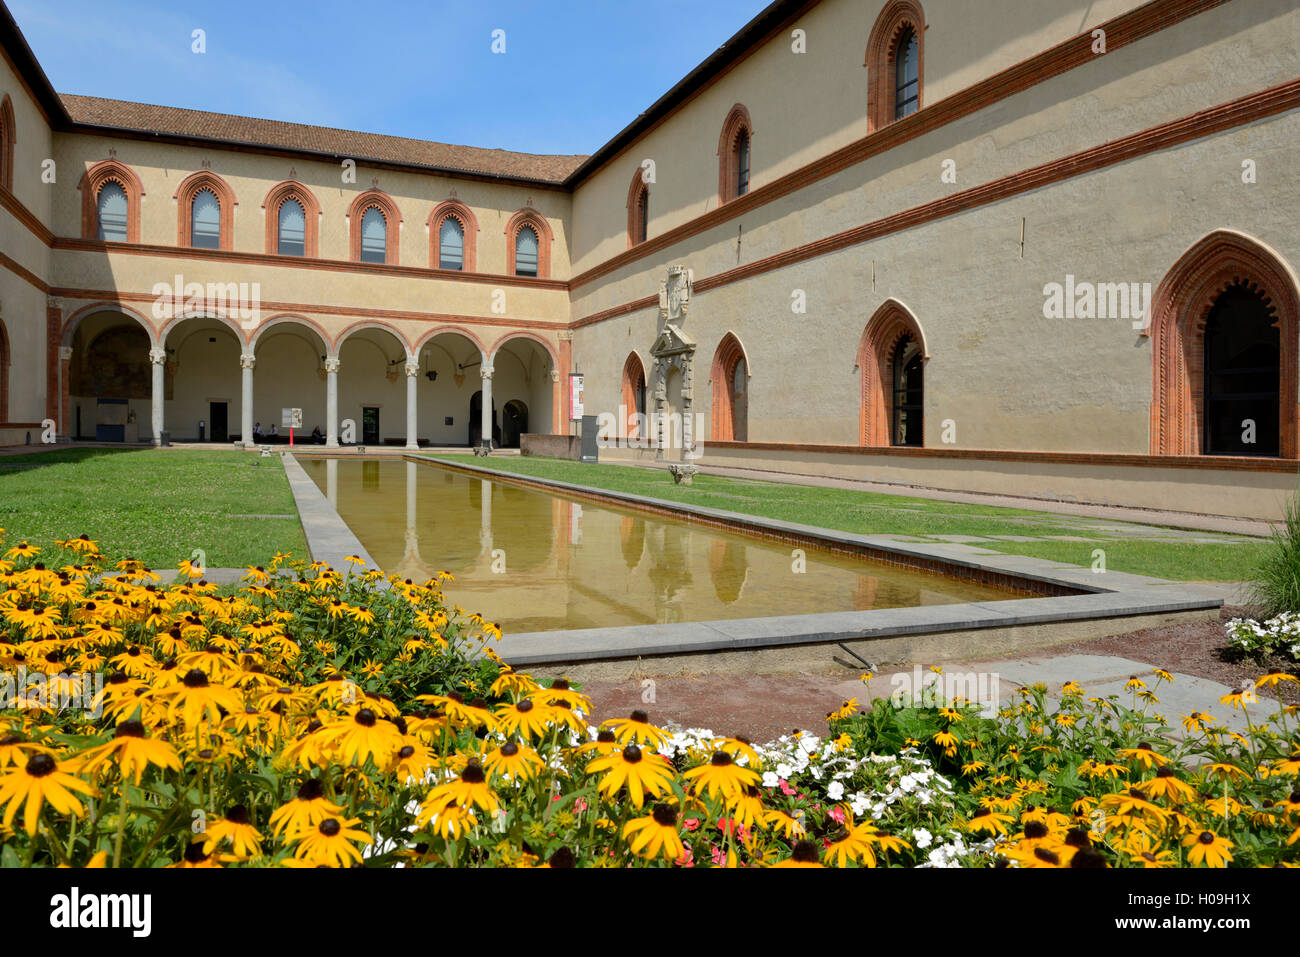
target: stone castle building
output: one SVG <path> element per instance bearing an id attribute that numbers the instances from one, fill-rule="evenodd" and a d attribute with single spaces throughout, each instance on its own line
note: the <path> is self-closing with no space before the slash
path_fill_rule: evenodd
<path id="1" fill-rule="evenodd" d="M 521 436 L 570 433 L 570 373 L 582 373 L 584 412 L 615 417 L 631 448 L 602 449 L 602 458 L 699 454 L 701 463 L 1236 515 L 1275 516 L 1296 486 L 1300 455 L 1300 161 L 1300 4 L 1286 0 L 777 0 L 592 156 L 539 156 L 55 93 L 6 9 L 0 16 L 0 445 L 50 432 L 72 441 L 198 440 L 249 442 L 293 406 L 330 444 L 520 445 Z M 684 422 L 675 432 L 636 413 Z"/>

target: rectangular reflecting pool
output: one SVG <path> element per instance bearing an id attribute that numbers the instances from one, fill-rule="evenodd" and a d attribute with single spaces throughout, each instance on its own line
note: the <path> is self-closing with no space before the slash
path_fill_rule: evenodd
<path id="1" fill-rule="evenodd" d="M 298 459 L 375 561 L 388 573 L 423 581 L 444 569 L 456 577 L 444 587 L 450 600 L 495 622 L 510 633 L 763 617 L 1023 598 L 1010 590 L 840 554 L 810 545 L 799 546 L 606 505 L 596 506 L 547 492 L 482 479 L 452 469 L 397 460 Z"/>

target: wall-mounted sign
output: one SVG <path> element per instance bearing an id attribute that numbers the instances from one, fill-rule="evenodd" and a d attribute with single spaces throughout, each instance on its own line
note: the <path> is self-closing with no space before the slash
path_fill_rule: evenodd
<path id="1" fill-rule="evenodd" d="M 282 408 L 282 417 L 281 428 L 302 428 L 302 408 Z"/>

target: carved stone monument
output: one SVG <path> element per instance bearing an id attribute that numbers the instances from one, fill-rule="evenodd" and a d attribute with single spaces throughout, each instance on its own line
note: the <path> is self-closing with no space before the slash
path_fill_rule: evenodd
<path id="1" fill-rule="evenodd" d="M 660 283 L 658 333 L 650 354 L 654 362 L 654 393 L 656 420 L 655 437 L 656 461 L 665 461 L 664 428 L 668 413 L 667 379 L 671 368 L 677 368 L 681 375 L 682 427 L 683 457 L 689 457 L 694 448 L 694 437 L 692 433 L 693 361 L 696 343 L 682 328 L 690 305 L 694 273 L 683 265 L 669 266 L 666 279 Z"/>

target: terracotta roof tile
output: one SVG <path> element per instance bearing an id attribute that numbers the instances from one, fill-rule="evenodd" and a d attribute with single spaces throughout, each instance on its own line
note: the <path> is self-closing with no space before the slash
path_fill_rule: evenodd
<path id="1" fill-rule="evenodd" d="M 313 151 L 387 162 L 422 165 L 466 172 L 560 183 L 588 157 L 581 155 L 540 155 L 449 144 L 400 137 L 85 96 L 59 94 L 73 122 L 181 136 L 202 137 L 267 147 Z"/>

